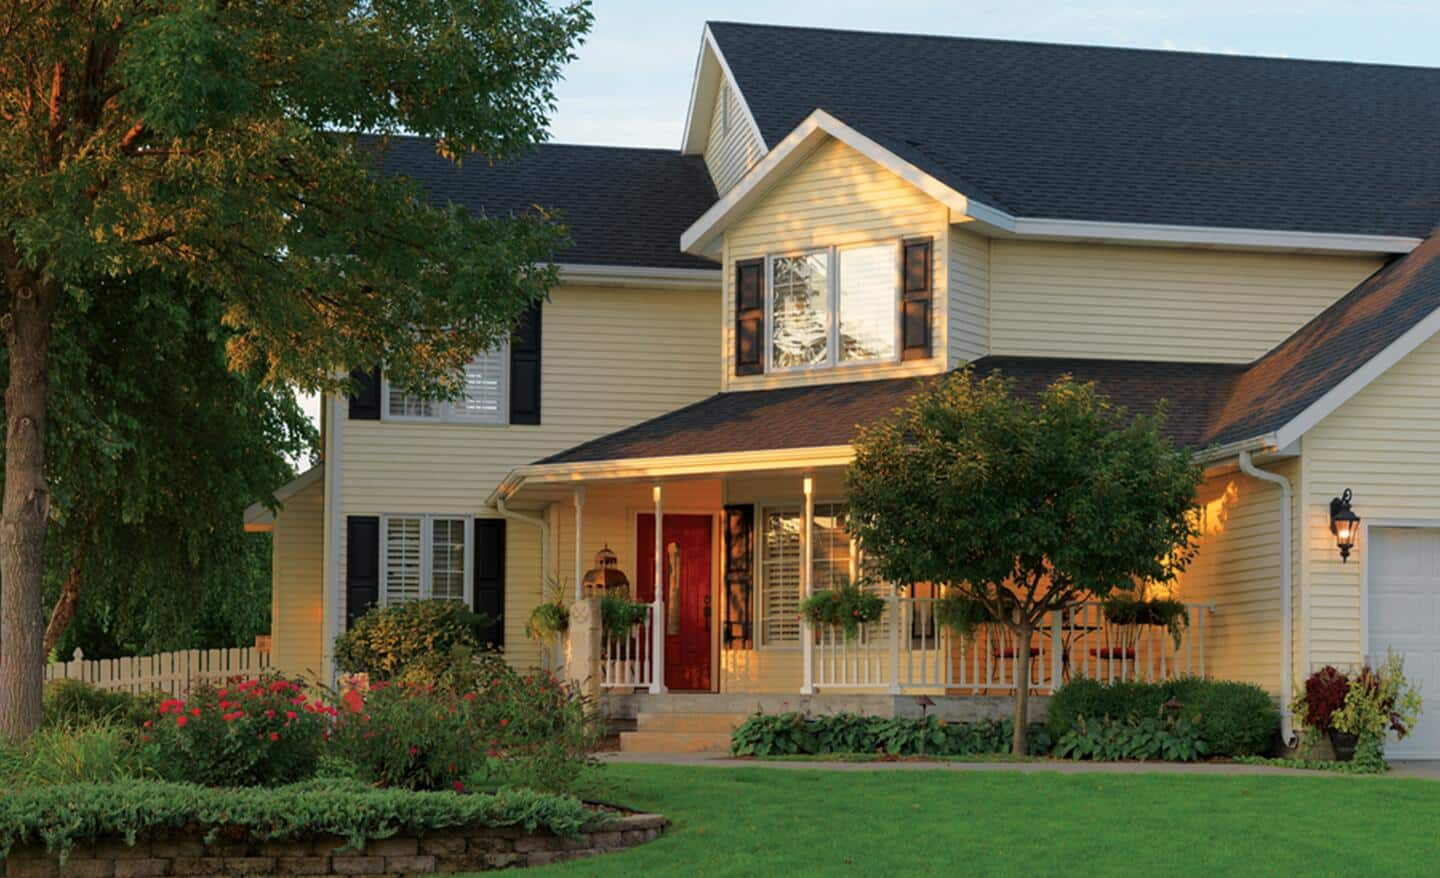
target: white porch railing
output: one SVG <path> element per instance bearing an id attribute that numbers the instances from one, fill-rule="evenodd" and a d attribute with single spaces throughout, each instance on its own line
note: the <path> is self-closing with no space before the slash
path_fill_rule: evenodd
<path id="1" fill-rule="evenodd" d="M 865 689 L 898 692 L 909 690 L 956 690 L 973 694 L 1014 691 L 1021 661 L 1029 664 L 1029 690 L 1050 693 L 1072 676 L 1087 676 L 1106 682 L 1121 680 L 1155 681 L 1190 675 L 1205 676 L 1204 638 L 1211 604 L 1186 604 L 1191 619 L 1178 644 L 1166 628 L 1148 625 L 1114 625 L 1107 622 L 1100 603 L 1086 603 L 1052 614 L 1050 624 L 1035 632 L 1028 644 L 1020 644 L 1012 631 L 1001 625 L 982 626 L 969 641 L 956 638 L 934 621 L 935 597 L 892 597 L 882 620 L 861 626 L 858 636 L 848 641 L 839 628 L 814 629 L 812 676 L 815 688 Z"/>
<path id="2" fill-rule="evenodd" d="M 602 630 L 601 639 L 602 650 L 600 664 L 601 688 L 624 689 L 649 687 L 654 679 L 654 665 L 652 628 L 653 612 L 647 621 L 630 629 L 626 634 L 617 636 L 606 630 Z"/>

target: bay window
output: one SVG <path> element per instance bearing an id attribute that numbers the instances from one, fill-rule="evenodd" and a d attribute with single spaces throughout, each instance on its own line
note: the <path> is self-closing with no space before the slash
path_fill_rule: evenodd
<path id="1" fill-rule="evenodd" d="M 770 370 L 780 371 L 857 363 L 887 362 L 897 360 L 899 285 L 899 250 L 898 241 L 847 247 L 831 247 L 798 254 L 771 256 L 767 261 L 767 305 Z"/>
<path id="2" fill-rule="evenodd" d="M 380 597 L 383 606 L 416 600 L 445 599 L 470 602 L 472 575 L 470 567 L 471 518 L 458 516 L 398 514 L 381 516 L 381 580 Z"/>

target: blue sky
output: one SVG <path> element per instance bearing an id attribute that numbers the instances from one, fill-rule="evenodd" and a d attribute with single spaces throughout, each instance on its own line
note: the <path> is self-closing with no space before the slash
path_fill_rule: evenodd
<path id="1" fill-rule="evenodd" d="M 1434 66 L 1440 66 L 1440 3 L 1312 0 L 1284 2 L 1225 0 L 1172 0 L 1168 2 L 1047 2 L 952 0 L 709 0 L 595 0 L 596 25 L 558 91 L 558 112 L 553 121 L 553 139 L 563 142 L 678 147 L 702 25 L 710 19 L 1137 47 Z"/>

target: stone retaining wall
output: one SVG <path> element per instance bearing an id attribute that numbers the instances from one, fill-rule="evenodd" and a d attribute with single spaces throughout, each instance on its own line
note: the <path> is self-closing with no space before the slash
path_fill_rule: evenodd
<path id="1" fill-rule="evenodd" d="M 256 842 L 218 841 L 208 844 L 194 836 L 137 840 L 133 848 L 119 838 L 74 847 L 64 865 L 39 842 L 15 847 L 4 863 L 4 878 L 179 878 L 223 876 L 405 876 L 457 873 L 546 864 L 619 850 L 650 841 L 663 833 L 669 821 L 656 814 L 632 814 L 586 828 L 577 838 L 562 838 L 546 831 L 528 832 L 520 828 L 441 829 L 420 837 L 395 837 L 373 840 L 361 850 L 347 849 L 343 838 L 330 836 L 301 840 Z"/>

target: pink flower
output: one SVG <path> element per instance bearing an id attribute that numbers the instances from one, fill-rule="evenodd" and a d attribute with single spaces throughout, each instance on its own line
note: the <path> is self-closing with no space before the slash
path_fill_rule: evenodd
<path id="1" fill-rule="evenodd" d="M 270 709 L 266 711 L 265 717 L 273 719 L 275 716 L 277 711 Z"/>
<path id="2" fill-rule="evenodd" d="M 418 748 L 412 745 L 408 749 L 409 754 L 412 758 L 418 755 Z"/>

